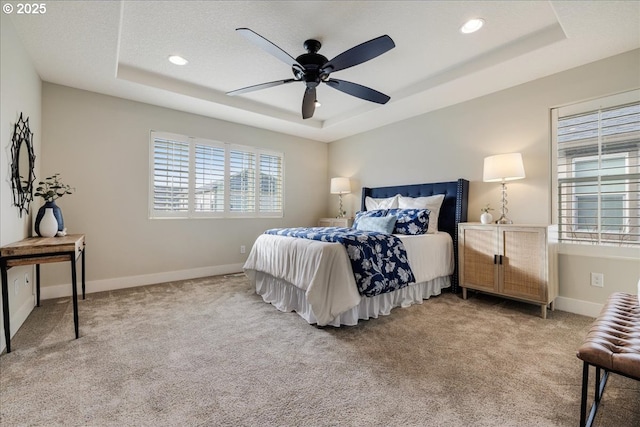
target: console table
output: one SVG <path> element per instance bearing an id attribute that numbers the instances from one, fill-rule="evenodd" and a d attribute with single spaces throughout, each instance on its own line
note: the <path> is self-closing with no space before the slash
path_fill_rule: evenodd
<path id="1" fill-rule="evenodd" d="M 81 267 L 82 295 L 85 299 L 85 234 L 74 234 L 60 237 L 30 237 L 17 242 L 0 247 L 0 269 L 2 285 L 2 301 L 4 330 L 7 353 L 11 352 L 11 345 L 8 280 L 7 270 L 15 266 L 36 264 L 36 284 L 37 306 L 40 306 L 40 264 L 58 262 L 70 261 L 71 271 L 74 318 L 75 333 L 76 339 L 79 338 L 77 291 L 76 266 L 77 259 L 81 256 Z"/>

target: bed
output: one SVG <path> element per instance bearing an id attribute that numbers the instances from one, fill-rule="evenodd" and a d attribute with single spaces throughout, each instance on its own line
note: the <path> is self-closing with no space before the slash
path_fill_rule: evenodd
<path id="1" fill-rule="evenodd" d="M 399 194 L 405 198 L 421 198 L 438 195 L 444 195 L 437 219 L 437 229 L 424 236 L 392 234 L 398 237 L 406 248 L 406 254 L 414 276 L 411 283 L 394 291 L 371 296 L 360 295 L 346 247 L 338 243 L 278 235 L 275 230 L 269 230 L 275 234 L 261 234 L 253 245 L 243 270 L 265 302 L 273 304 L 278 310 L 286 312 L 295 311 L 309 323 L 324 326 L 356 325 L 359 321 L 389 314 L 394 307 L 407 307 L 439 294 L 444 290 L 458 293 L 457 236 L 458 223 L 467 221 L 467 210 L 469 181 L 462 179 L 456 181 L 370 188 L 363 187 L 361 210 L 367 212 L 367 204 L 373 200 L 390 199 Z"/>

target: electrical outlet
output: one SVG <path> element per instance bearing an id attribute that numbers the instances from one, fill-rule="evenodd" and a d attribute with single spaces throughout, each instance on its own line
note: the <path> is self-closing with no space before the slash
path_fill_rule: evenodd
<path id="1" fill-rule="evenodd" d="M 246 247 L 245 245 L 241 245 L 240 248 L 240 252 L 241 254 L 245 254 L 246 252 Z"/>
<path id="2" fill-rule="evenodd" d="M 604 274 L 602 273 L 596 273 L 592 272 L 591 275 L 591 286 L 599 287 L 603 288 L 604 286 Z"/>

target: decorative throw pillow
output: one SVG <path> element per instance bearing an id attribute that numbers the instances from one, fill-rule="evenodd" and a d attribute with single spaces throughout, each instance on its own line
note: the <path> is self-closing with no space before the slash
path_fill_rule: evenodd
<path id="1" fill-rule="evenodd" d="M 372 210 L 362 211 L 357 212 L 355 217 L 354 219 L 353 228 L 357 228 L 357 226 L 359 222 L 362 218 L 369 217 L 382 217 L 387 215 L 387 213 L 388 209 L 380 209 L 376 210 Z"/>
<path id="2" fill-rule="evenodd" d="M 430 196 L 413 198 L 411 197 L 399 196 L 398 204 L 400 209 L 427 209 L 430 211 L 429 220 L 428 233 L 432 234 L 438 232 L 438 221 L 440 209 L 445 196 L 444 194 Z"/>
<path id="3" fill-rule="evenodd" d="M 398 199 L 399 195 L 394 196 L 389 198 L 376 198 L 368 197 L 368 195 L 365 199 L 365 206 L 367 211 L 383 209 L 397 208 L 399 207 L 398 203 Z"/>
<path id="4" fill-rule="evenodd" d="M 368 216 L 360 219 L 356 226 L 356 230 L 365 231 L 379 232 L 381 233 L 390 234 L 394 231 L 394 227 L 396 222 L 396 216 L 388 216 L 378 217 Z"/>
<path id="5" fill-rule="evenodd" d="M 429 226 L 430 212 L 428 209 L 390 209 L 387 214 L 396 216 L 395 227 L 393 233 L 397 234 L 418 235 L 427 233 L 428 227 Z"/>

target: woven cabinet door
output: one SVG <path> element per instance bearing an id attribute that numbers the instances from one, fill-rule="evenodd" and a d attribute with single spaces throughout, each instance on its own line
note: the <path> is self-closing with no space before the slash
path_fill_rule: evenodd
<path id="1" fill-rule="evenodd" d="M 547 282 L 547 260 L 546 227 L 501 227 L 500 232 L 501 237 L 500 241 L 501 245 L 500 252 L 503 256 L 501 270 L 500 293 L 509 296 L 535 301 L 546 302 Z"/>
<path id="2" fill-rule="evenodd" d="M 497 227 L 484 225 L 482 226 L 469 226 L 465 225 L 460 227 L 459 239 L 460 245 L 459 253 L 461 262 L 460 269 L 460 286 L 473 289 L 489 292 L 497 292 L 498 288 L 498 265 L 494 263 L 498 248 L 498 238 Z"/>

